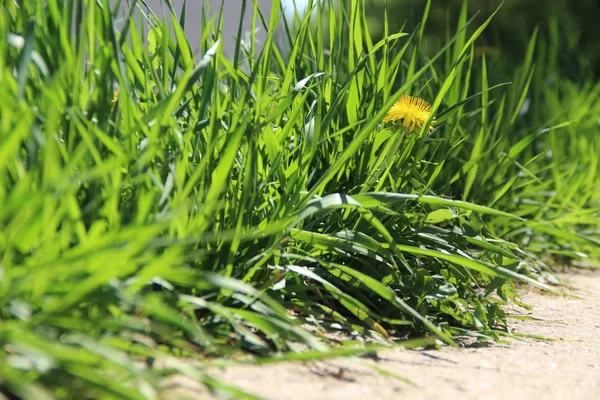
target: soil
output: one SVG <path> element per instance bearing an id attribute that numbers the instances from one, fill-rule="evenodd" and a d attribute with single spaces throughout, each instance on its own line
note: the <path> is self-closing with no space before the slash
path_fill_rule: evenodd
<path id="1" fill-rule="evenodd" d="M 521 296 L 524 302 L 534 307 L 530 313 L 516 306 L 507 308 L 508 313 L 531 316 L 537 320 L 509 320 L 513 331 L 555 339 L 551 341 L 534 339 L 514 340 L 507 344 L 469 345 L 459 349 L 445 347 L 439 350 L 411 350 L 395 349 L 382 351 L 372 358 L 344 358 L 314 362 L 289 362 L 259 366 L 243 365 L 210 370 L 211 375 L 264 399 L 280 400 L 313 399 L 333 400 L 384 399 L 511 399 L 553 399 L 600 400 L 600 270 L 592 271 L 578 270 L 559 275 L 571 296 L 557 296 L 526 287 Z M 191 390 L 190 386 L 176 398 L 217 399 L 202 389 Z M 388 373 L 377 372 L 374 366 Z"/>

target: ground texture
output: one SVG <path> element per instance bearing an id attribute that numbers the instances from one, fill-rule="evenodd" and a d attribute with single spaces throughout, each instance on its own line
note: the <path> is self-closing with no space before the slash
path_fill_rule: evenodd
<path id="1" fill-rule="evenodd" d="M 535 308 L 531 313 L 516 307 L 507 309 L 508 313 L 535 317 L 534 321 L 511 320 L 510 326 L 517 332 L 554 338 L 554 341 L 528 340 L 482 346 L 473 345 L 460 349 L 445 348 L 440 350 L 385 350 L 373 358 L 349 358 L 307 363 L 291 362 L 261 366 L 238 366 L 211 370 L 212 375 L 262 398 L 275 400 L 294 399 L 352 400 L 365 399 L 490 399 L 559 399 L 600 400 L 600 271 L 592 272 L 572 271 L 560 275 L 572 296 L 556 296 L 525 288 L 521 299 Z M 190 388 L 180 393 L 189 398 L 212 398 L 208 393 Z M 377 367 L 397 375 L 393 377 L 376 372 Z M 403 377 L 413 383 L 402 382 L 399 377 Z"/>

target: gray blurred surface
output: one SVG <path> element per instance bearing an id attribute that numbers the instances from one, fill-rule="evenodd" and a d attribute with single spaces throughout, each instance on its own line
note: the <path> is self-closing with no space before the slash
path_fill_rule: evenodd
<path id="1" fill-rule="evenodd" d="M 242 10 L 242 0 L 194 0 L 188 0 L 186 6 L 186 17 L 185 30 L 192 48 L 196 48 L 200 38 L 201 33 L 200 28 L 200 18 L 203 6 L 209 6 L 213 13 L 218 13 L 220 9 L 221 3 L 223 1 L 224 5 L 223 36 L 222 36 L 224 52 L 232 55 L 235 43 L 235 36 L 237 36 L 238 26 Z M 243 32 L 247 31 L 251 25 L 251 21 L 253 8 L 251 0 L 247 0 L 246 9 L 243 24 Z M 166 10 L 164 4 L 164 0 L 146 0 L 147 3 L 158 16 L 163 15 L 161 8 Z M 272 0 L 258 0 L 259 7 L 267 20 L 271 9 Z M 171 0 L 179 16 L 184 2 L 183 0 Z"/>

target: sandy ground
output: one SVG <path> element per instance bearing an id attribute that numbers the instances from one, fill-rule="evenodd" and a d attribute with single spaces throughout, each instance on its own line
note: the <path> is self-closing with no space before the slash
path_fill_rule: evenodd
<path id="1" fill-rule="evenodd" d="M 570 288 L 569 292 L 580 298 L 552 296 L 527 287 L 522 295 L 523 300 L 535 308 L 529 315 L 540 320 L 534 321 L 511 320 L 511 327 L 518 332 L 556 338 L 555 342 L 534 340 L 514 341 L 507 345 L 494 344 L 481 347 L 473 346 L 460 349 L 446 348 L 426 351 L 396 349 L 379 352 L 375 358 L 348 358 L 306 363 L 290 362 L 260 366 L 238 366 L 211 370 L 212 375 L 259 397 L 275 400 L 296 399 L 350 400 L 367 399 L 511 399 L 551 399 L 600 400 L 600 271 L 592 272 L 575 271 L 561 277 Z M 379 373 L 373 369 L 373 365 L 410 380 L 412 384 Z M 189 398 L 216 399 L 205 391 L 192 394 L 188 392 Z M 523 309 L 509 308 L 508 312 L 523 314 Z"/>

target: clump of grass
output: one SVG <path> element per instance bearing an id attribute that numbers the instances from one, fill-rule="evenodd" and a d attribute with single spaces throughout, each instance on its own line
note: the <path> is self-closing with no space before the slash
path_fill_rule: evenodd
<path id="1" fill-rule="evenodd" d="M 382 344 L 407 336 L 433 337 L 453 346 L 455 335 L 469 333 L 492 341 L 507 324 L 501 306 L 514 299 L 516 279 L 552 291 L 542 278 L 549 271 L 539 256 L 550 251 L 565 257 L 598 256 L 597 233 L 585 228 L 598 217 L 596 138 L 586 116 L 598 107 L 595 86 L 579 92 L 562 81 L 558 93 L 535 79 L 535 36 L 521 68 L 506 81 L 492 74 L 485 57 L 475 56 L 474 42 L 491 20 L 468 21 L 466 5 L 459 16 L 458 29 L 432 59 L 421 59 L 419 49 L 428 14 L 417 32 L 390 32 L 384 24 L 384 41 L 371 43 L 362 2 L 354 2 L 341 13 L 315 5 L 318 15 L 328 15 L 328 24 L 311 28 L 307 18 L 299 25 L 285 60 L 274 42 L 281 12 L 276 1 L 269 17 L 255 10 L 255 25 L 264 25 L 268 36 L 260 50 L 252 39 L 236 46 L 247 55 L 230 59 L 220 53 L 220 19 L 202 14 L 201 56 L 196 58 L 183 32 L 187 14 L 170 13 L 168 22 L 149 17 L 147 33 L 141 29 L 139 3 L 131 3 L 122 25 L 116 27 L 117 11 L 107 1 L 82 2 L 28 1 L 7 4 L 0 14 L 0 69 L 0 233 L 0 384 L 4 391 L 24 398 L 85 397 L 153 398 L 165 388 L 164 376 L 181 373 L 221 390 L 234 391 L 177 357 L 207 360 L 247 352 L 267 357 L 302 342 L 311 358 L 333 353 L 322 334 L 333 327 L 344 332 L 356 331 Z M 429 101 L 435 130 L 426 136 L 431 120 L 412 132 L 381 122 L 391 106 L 405 93 Z M 563 93 L 580 102 L 563 110 Z"/>

